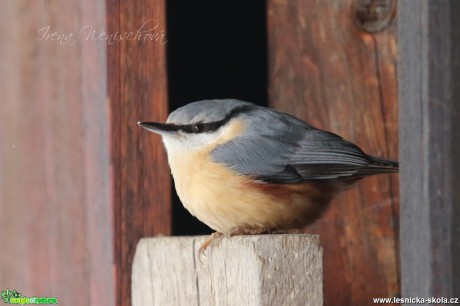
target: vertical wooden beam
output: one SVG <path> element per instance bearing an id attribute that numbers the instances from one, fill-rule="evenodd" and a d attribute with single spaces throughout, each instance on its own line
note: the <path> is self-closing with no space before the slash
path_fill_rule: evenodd
<path id="1" fill-rule="evenodd" d="M 0 221 L 0 239 L 2 246 L 0 257 L 0 290 L 14 289 L 26 296 L 56 296 L 60 305 L 114 305 L 115 293 L 112 269 L 113 255 L 112 215 L 110 183 L 109 119 L 106 95 L 106 42 L 81 39 L 79 31 L 87 25 L 98 31 L 105 28 L 105 4 L 87 0 L 44 0 L 3 2 L 0 12 L 0 26 L 3 30 L 0 40 Z M 50 38 L 54 32 L 62 36 L 59 40 Z M 50 36 L 43 37 L 46 30 Z"/>
<path id="2" fill-rule="evenodd" d="M 374 1 L 268 0 L 269 65 L 269 93 L 270 105 L 306 120 L 317 127 L 332 131 L 357 144 L 371 155 L 398 158 L 398 114 L 396 68 L 397 53 L 396 42 L 396 25 L 392 21 L 395 11 L 395 1 Z M 306 231 L 320 234 L 324 249 L 325 305 L 366 305 L 372 303 L 372 297 L 399 296 L 398 235 L 399 203 L 397 175 L 380 175 L 360 181 L 356 188 L 346 192 L 335 201 L 326 215 Z"/>
<path id="3" fill-rule="evenodd" d="M 460 90 L 458 83 L 460 76 L 460 2 L 452 0 L 430 1 L 424 0 L 418 1 L 399 1 L 399 14 L 398 18 L 400 54 L 400 67 L 399 71 L 401 107 L 400 111 L 401 141 L 401 248 L 402 288 L 403 296 L 433 297 L 460 297 L 460 291 L 460 206 L 459 171 L 460 141 Z"/>
<path id="4" fill-rule="evenodd" d="M 167 101 L 165 15 L 165 0 L 134 1 L 107 0 L 108 33 L 125 33 L 125 38 L 108 46 L 108 88 L 111 110 L 112 135 L 111 140 L 112 161 L 114 178 L 115 248 L 115 262 L 117 305 L 130 305 L 130 285 L 132 260 L 137 242 L 142 237 L 170 233 L 170 173 L 160 138 L 146 132 L 137 126 L 137 121 L 165 121 L 168 113 Z M 148 33 L 154 39 L 149 39 Z"/>

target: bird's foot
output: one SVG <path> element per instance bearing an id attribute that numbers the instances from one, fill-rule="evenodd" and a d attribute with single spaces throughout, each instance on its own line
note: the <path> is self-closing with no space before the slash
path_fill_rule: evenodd
<path id="1" fill-rule="evenodd" d="M 276 230 L 269 228 L 258 227 L 244 226 L 239 226 L 234 228 L 231 232 L 227 234 L 230 238 L 231 237 L 238 235 L 252 235 L 269 234 L 274 233 L 277 231 Z"/>
<path id="2" fill-rule="evenodd" d="M 220 239 L 224 234 L 220 232 L 213 232 L 209 237 L 201 246 L 199 250 L 199 255 L 201 256 L 208 247 L 210 244 L 214 242 L 214 240 Z"/>
<path id="3" fill-rule="evenodd" d="M 278 229 L 259 227 L 241 226 L 235 228 L 229 233 L 223 235 L 227 235 L 230 237 L 238 235 L 251 235 L 272 234 L 295 234 L 302 233 L 304 229 Z"/>
<path id="4" fill-rule="evenodd" d="M 215 232 L 209 236 L 201 246 L 199 250 L 199 256 L 203 255 L 207 248 L 212 244 L 218 243 L 223 237 L 230 238 L 234 236 L 241 235 L 254 235 L 269 234 L 292 233 L 293 230 L 280 230 L 269 228 L 260 227 L 244 226 L 238 226 L 231 231 L 227 233 Z"/>

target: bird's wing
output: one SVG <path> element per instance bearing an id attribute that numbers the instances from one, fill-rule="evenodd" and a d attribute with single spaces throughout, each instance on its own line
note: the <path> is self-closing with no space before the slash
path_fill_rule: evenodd
<path id="1" fill-rule="evenodd" d="M 334 179 L 344 177 L 354 177 L 371 164 L 371 158 L 355 145 L 349 142 L 344 140 L 338 135 L 320 130 L 315 129 L 311 129 L 306 132 L 304 137 L 298 143 L 298 147 L 290 157 L 288 164 L 297 171 L 303 179 Z"/>
<path id="2" fill-rule="evenodd" d="M 340 136 L 311 127 L 299 120 L 292 123 L 292 117 L 283 117 L 284 114 L 276 113 L 279 118 L 275 118 L 270 124 L 260 122 L 250 126 L 251 130 L 236 138 L 217 147 L 212 153 L 213 157 L 216 162 L 222 163 L 241 174 L 251 176 L 268 182 L 287 183 L 299 182 L 305 180 L 316 179 L 357 178 L 372 174 L 391 172 L 386 170 L 386 165 L 378 164 L 374 161 L 386 161 L 370 157 L 355 145 L 342 139 Z"/>

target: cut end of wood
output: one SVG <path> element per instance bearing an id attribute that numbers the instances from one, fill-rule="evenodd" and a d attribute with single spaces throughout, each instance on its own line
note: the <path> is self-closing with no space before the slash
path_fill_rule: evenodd
<path id="1" fill-rule="evenodd" d="M 140 241 L 137 247 L 132 270 L 132 301 L 134 306 L 149 305 L 323 305 L 323 252 L 318 235 L 298 234 L 287 235 L 263 235 L 224 237 L 213 242 L 201 255 L 199 249 L 209 236 L 185 237 L 167 237 L 145 238 Z"/>

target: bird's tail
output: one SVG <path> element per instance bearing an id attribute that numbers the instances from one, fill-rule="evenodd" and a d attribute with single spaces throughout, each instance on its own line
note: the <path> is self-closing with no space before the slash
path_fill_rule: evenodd
<path id="1" fill-rule="evenodd" d="M 394 160 L 382 158 L 375 157 L 371 157 L 371 162 L 373 166 L 376 166 L 380 168 L 385 169 L 391 172 L 398 172 L 399 170 L 399 162 Z"/>
<path id="2" fill-rule="evenodd" d="M 399 172 L 399 165 L 398 161 L 393 160 L 389 159 L 368 156 L 369 163 L 367 166 L 360 169 L 351 177 L 347 178 L 341 178 L 340 180 L 344 185 L 343 189 L 348 189 L 354 186 L 356 182 L 368 176 L 379 174 L 395 173 Z"/>
<path id="3" fill-rule="evenodd" d="M 377 174 L 394 173 L 399 172 L 399 162 L 394 160 L 376 157 L 373 157 L 369 156 L 370 162 L 368 166 L 359 171 L 359 175 L 363 175 L 364 176 Z"/>

